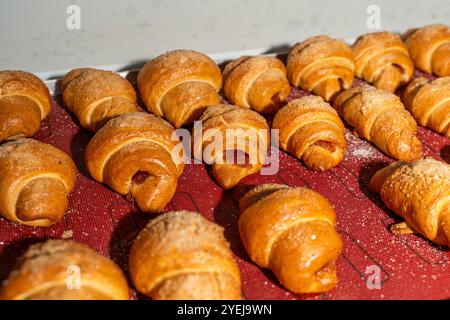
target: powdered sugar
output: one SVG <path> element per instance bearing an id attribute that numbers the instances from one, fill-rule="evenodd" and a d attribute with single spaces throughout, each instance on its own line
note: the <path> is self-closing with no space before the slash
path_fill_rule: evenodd
<path id="1" fill-rule="evenodd" d="M 363 159 L 371 159 L 380 155 L 379 151 L 377 151 L 371 144 L 366 141 L 362 139 L 357 138 L 353 133 L 347 130 L 345 134 L 345 137 L 347 145 L 347 154 L 354 158 Z"/>

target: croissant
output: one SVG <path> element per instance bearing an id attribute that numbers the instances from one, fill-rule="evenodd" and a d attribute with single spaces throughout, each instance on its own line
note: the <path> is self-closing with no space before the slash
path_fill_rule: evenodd
<path id="1" fill-rule="evenodd" d="M 295 293 L 315 293 L 331 290 L 337 283 L 337 277 L 335 267 L 335 261 L 342 250 L 343 243 L 335 229 L 335 214 L 333 209 L 326 199 L 316 192 L 306 188 L 291 188 L 287 186 L 274 184 L 265 184 L 256 187 L 246 194 L 240 202 L 240 210 L 241 214 L 238 223 L 240 236 L 246 250 L 250 257 L 259 267 L 271 269 L 284 287 Z"/>
<path id="2" fill-rule="evenodd" d="M 406 110 L 398 97 L 392 93 L 373 88 L 369 84 L 344 91 L 337 96 L 334 102 L 334 106 L 340 115 L 350 126 L 355 127 L 355 134 L 362 137 L 378 146 L 383 152 L 396 159 L 408 161 L 419 159 L 422 155 L 422 146 L 416 135 L 417 125 L 410 113 Z"/>
<path id="3" fill-rule="evenodd" d="M 49 91 L 45 84 L 37 77 L 31 73 L 20 71 L 0 71 L 0 142 L 9 139 L 19 136 L 31 137 L 38 131 L 42 120 L 47 116 L 51 108 L 51 99 Z"/>
<path id="4" fill-rule="evenodd" d="M 305 96 L 301 98 L 293 100 L 276 113 L 271 128 L 279 130 L 280 147 L 285 151 L 293 153 L 298 159 L 302 159 L 307 167 L 314 170 L 323 171 L 333 168 L 341 162 L 344 156 L 345 150 L 345 128 L 336 111 L 326 102 L 321 98 L 317 96 Z"/>
<path id="5" fill-rule="evenodd" d="M 420 125 L 428 127 L 435 131 L 444 135 L 448 138 L 450 138 L 450 77 L 444 77 L 436 79 L 432 81 L 423 77 L 419 77 L 412 81 L 407 87 L 404 93 L 404 102 L 406 107 L 412 114 Z"/>
<path id="6" fill-rule="evenodd" d="M 296 44 L 291 50 L 288 56 L 287 63 L 288 80 L 295 86 L 300 87 L 305 90 L 311 91 L 320 96 L 327 101 L 331 100 L 341 91 L 351 87 L 354 79 L 355 63 L 351 49 L 346 43 L 340 40 L 330 38 L 324 35 L 309 38 L 301 43 Z"/>
<path id="7" fill-rule="evenodd" d="M 129 268 L 132 281 L 138 291 L 156 300 L 220 300 L 241 299 L 241 286 L 239 270 L 233 258 L 229 245 L 224 236 L 223 228 L 214 223 L 210 222 L 198 213 L 185 211 L 176 211 L 162 214 L 150 222 L 140 233 L 134 242 L 129 259 Z"/>
<path id="8" fill-rule="evenodd" d="M 166 119 L 177 128 L 197 120 L 208 106 L 215 105 L 221 101 L 218 92 L 222 85 L 222 76 L 219 67 L 208 57 L 201 53 L 189 50 L 176 50 L 164 54 L 146 63 L 139 73 L 137 79 L 138 85 L 142 100 L 149 111 L 160 117 L 164 117 Z"/>
<path id="9" fill-rule="evenodd" d="M 91 131 L 96 131 L 109 120 L 124 113 L 137 111 L 136 104 L 136 94 L 131 84 L 125 79 L 118 74 L 110 71 L 97 70 L 92 68 L 75 69 L 66 74 L 61 83 L 62 92 L 64 105 L 77 116 L 82 127 Z"/>
<path id="10" fill-rule="evenodd" d="M 450 29 L 448 26 L 441 24 L 434 24 L 407 31 L 403 36 L 404 41 L 409 51 L 411 57 L 416 67 L 425 72 L 432 73 L 438 76 L 450 76 Z"/>
<path id="11" fill-rule="evenodd" d="M 193 148 L 195 157 L 200 159 L 203 155 L 203 160 L 208 164 L 212 164 L 212 174 L 223 189 L 230 189 L 237 185 L 241 179 L 259 171 L 262 167 L 270 138 L 269 128 L 265 119 L 260 115 L 254 111 L 231 105 L 217 105 L 208 108 L 198 121 L 202 121 L 202 132 L 196 133 L 194 127 L 194 139 Z M 209 153 L 207 151 L 214 151 Z"/>
<path id="12" fill-rule="evenodd" d="M 224 92 L 228 100 L 233 104 L 243 108 L 251 108 L 260 113 L 271 113 L 275 112 L 280 108 L 282 103 L 288 96 L 291 90 L 289 82 L 286 77 L 286 69 L 283 63 L 278 59 L 274 57 L 260 56 L 244 56 L 227 64 L 223 72 L 224 84 Z"/>
<path id="13" fill-rule="evenodd" d="M 450 165 L 430 158 L 420 160 L 408 163 L 399 161 L 392 164 L 378 171 L 372 178 L 370 182 L 370 186 L 373 191 L 380 194 L 383 201 L 387 207 L 403 218 L 405 222 L 393 226 L 392 231 L 401 234 L 415 232 L 422 234 L 424 237 L 440 245 L 450 246 Z"/>
<path id="14" fill-rule="evenodd" d="M 183 155 L 177 152 L 177 148 L 182 152 L 183 148 L 178 148 L 181 144 L 174 135 L 174 131 L 171 125 L 155 116 L 142 112 L 132 112 L 123 114 L 110 120 L 96 133 L 86 148 L 86 165 L 92 177 L 99 182 L 105 183 L 118 193 L 125 195 L 130 194 L 135 200 L 140 209 L 145 212 L 161 212 L 172 197 L 176 189 L 178 178 L 181 174 L 184 166 Z"/>
<path id="15" fill-rule="evenodd" d="M 11 221 L 33 226 L 49 226 L 62 219 L 68 203 L 68 195 L 74 187 L 76 180 L 76 171 L 74 163 L 68 155 L 53 146 L 30 139 L 21 138 L 4 144 L 0 146 L 0 215 Z"/>
<path id="16" fill-rule="evenodd" d="M 399 36 L 393 33 L 385 32 L 372 33 L 367 34 L 357 39 L 352 48 L 355 59 L 356 68 L 355 73 L 357 77 L 361 78 L 374 85 L 376 88 L 391 92 L 395 92 L 397 88 L 406 83 L 411 79 L 414 71 L 414 66 L 412 61 L 409 56 L 408 51 L 406 47 Z"/>
<path id="17" fill-rule="evenodd" d="M 90 248 L 83 244 L 67 240 L 47 240 L 46 242 L 33 245 L 24 253 L 15 269 L 9 275 L 0 291 L 0 300 L 127 300 L 129 297 L 127 281 L 118 266 L 111 260 L 96 253 Z"/>

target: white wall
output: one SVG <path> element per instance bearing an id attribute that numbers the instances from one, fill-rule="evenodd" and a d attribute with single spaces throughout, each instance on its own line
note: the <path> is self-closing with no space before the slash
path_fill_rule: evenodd
<path id="1" fill-rule="evenodd" d="M 317 0 L 313 1 L 289 0 L 157 0 L 144 1 L 116 0 L 0 0 L 0 69 L 21 69 L 38 72 L 91 65 L 106 65 L 120 63 L 139 64 L 151 57 L 171 49 L 182 48 L 191 48 L 207 53 L 213 53 L 254 48 L 278 48 L 301 40 L 309 36 L 324 33 L 336 37 L 348 39 L 369 31 L 366 26 L 367 15 L 366 10 L 369 5 L 378 5 L 381 9 L 381 28 L 386 30 L 403 31 L 407 28 L 437 22 L 450 23 L 450 0 L 340 0 Z M 67 15 L 66 10 L 70 4 L 77 4 L 81 10 L 81 30 L 68 30 L 66 26 Z"/>

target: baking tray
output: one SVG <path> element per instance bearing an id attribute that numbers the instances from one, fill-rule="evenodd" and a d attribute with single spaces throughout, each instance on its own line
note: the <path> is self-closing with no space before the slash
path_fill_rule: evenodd
<path id="1" fill-rule="evenodd" d="M 166 210 L 193 210 L 224 227 L 226 236 L 241 271 L 243 292 L 245 299 L 450 299 L 450 252 L 417 235 L 396 236 L 389 232 L 389 226 L 400 220 L 367 188 L 370 177 L 379 169 L 393 161 L 370 143 L 355 137 L 349 127 L 345 134 L 347 145 L 346 155 L 341 164 L 329 171 L 323 173 L 310 171 L 298 160 L 280 150 L 279 172 L 274 175 L 255 174 L 245 178 L 233 190 L 223 191 L 211 177 L 209 168 L 203 164 L 188 164 L 179 180 L 177 190 Z M 335 208 L 337 219 L 337 229 L 344 242 L 344 249 L 337 261 L 339 284 L 330 292 L 319 294 L 295 295 L 281 287 L 271 272 L 260 268 L 251 262 L 240 241 L 237 226 L 239 200 L 250 188 L 263 183 L 281 183 L 296 187 L 303 186 L 317 191 L 327 198 Z M 78 169 L 76 186 L 69 197 L 69 207 L 62 221 L 50 227 L 42 228 L 15 224 L 0 218 L 0 281 L 6 277 L 19 257 L 30 244 L 49 238 L 65 238 L 85 243 L 103 255 L 111 257 L 128 274 L 127 260 L 131 244 L 138 233 L 154 215 L 142 214 L 130 201 L 90 178 L 84 163 L 84 151 L 93 134 L 80 127 L 77 119 L 63 108 L 57 82 L 53 80 L 46 82 L 53 94 L 52 110 L 43 123 L 35 138 L 40 141 L 51 144 L 71 155 Z M 418 137 L 423 144 L 425 155 L 450 162 L 450 149 L 449 140 L 425 128 L 418 127 Z M 121 73 L 135 85 L 136 71 L 126 71 Z M 307 93 L 294 87 L 289 99 L 301 96 Z M 132 299 L 145 299 L 134 291 L 130 281 Z M 373 285 L 373 277 L 377 272 L 380 277 L 380 286 Z M 355 86 L 362 82 L 355 79 Z"/>

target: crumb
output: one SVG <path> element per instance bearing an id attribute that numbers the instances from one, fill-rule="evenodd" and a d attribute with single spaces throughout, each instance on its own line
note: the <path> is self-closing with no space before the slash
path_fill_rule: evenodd
<path id="1" fill-rule="evenodd" d="M 62 239 L 69 239 L 73 237 L 73 232 L 70 228 L 69 230 L 66 230 L 62 233 L 61 238 Z"/>

